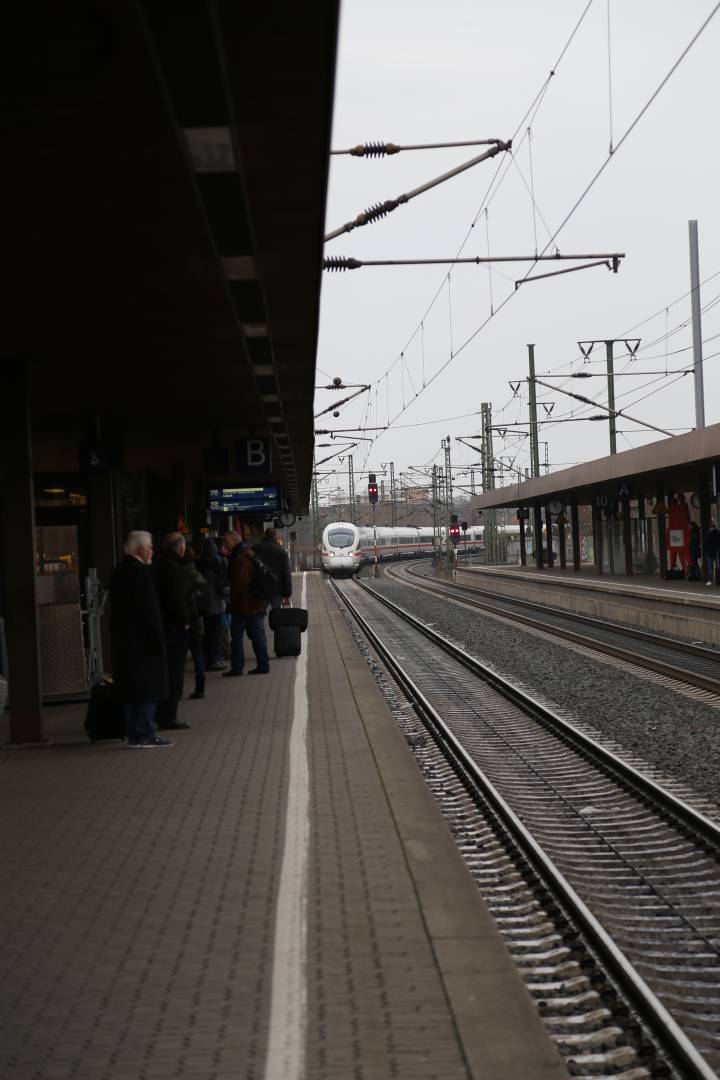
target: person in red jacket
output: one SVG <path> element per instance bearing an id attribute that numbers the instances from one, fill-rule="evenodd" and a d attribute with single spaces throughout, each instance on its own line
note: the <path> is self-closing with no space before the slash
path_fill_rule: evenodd
<path id="1" fill-rule="evenodd" d="M 229 608 L 231 616 L 231 666 L 229 671 L 223 673 L 223 677 L 236 677 L 244 674 L 244 632 L 247 631 L 256 659 L 256 666 L 249 674 L 265 674 L 269 672 L 269 659 L 264 624 L 266 612 L 266 602 L 254 594 L 251 588 L 253 577 L 253 554 L 236 531 L 232 530 L 224 534 L 225 546 L 229 554 L 228 577 L 230 588 Z"/>

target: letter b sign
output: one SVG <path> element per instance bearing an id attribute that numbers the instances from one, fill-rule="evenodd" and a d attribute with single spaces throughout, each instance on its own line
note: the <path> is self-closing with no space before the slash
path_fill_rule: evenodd
<path id="1" fill-rule="evenodd" d="M 258 438 L 236 440 L 236 467 L 239 472 L 255 472 L 269 474 L 272 466 L 270 440 Z"/>

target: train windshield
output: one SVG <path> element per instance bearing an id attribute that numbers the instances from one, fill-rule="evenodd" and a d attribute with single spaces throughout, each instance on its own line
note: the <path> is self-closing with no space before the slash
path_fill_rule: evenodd
<path id="1" fill-rule="evenodd" d="M 339 530 L 334 530 L 328 534 L 328 545 L 335 548 L 343 549 L 352 547 L 354 543 L 354 533 L 348 530 Z"/>

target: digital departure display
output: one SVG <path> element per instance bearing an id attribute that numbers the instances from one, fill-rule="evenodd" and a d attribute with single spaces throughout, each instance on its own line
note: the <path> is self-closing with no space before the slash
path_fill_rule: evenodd
<path id="1" fill-rule="evenodd" d="M 211 512 L 229 513 L 246 513 L 267 514 L 278 513 L 281 509 L 281 493 L 278 485 L 227 487 L 209 489 L 209 508 Z"/>

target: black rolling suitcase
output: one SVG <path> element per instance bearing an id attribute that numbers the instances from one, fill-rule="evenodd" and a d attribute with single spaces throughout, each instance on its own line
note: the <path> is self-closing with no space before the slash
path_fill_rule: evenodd
<path id="1" fill-rule="evenodd" d="M 307 609 L 286 607 L 271 609 L 269 617 L 269 624 L 274 633 L 274 653 L 277 658 L 300 656 L 301 651 L 301 635 L 307 627 L 308 621 L 308 614 Z"/>
<path id="2" fill-rule="evenodd" d="M 92 687 L 84 724 L 87 735 L 91 742 L 115 739 L 124 739 L 126 734 L 123 705 L 115 699 L 112 680 L 106 677 Z"/>

